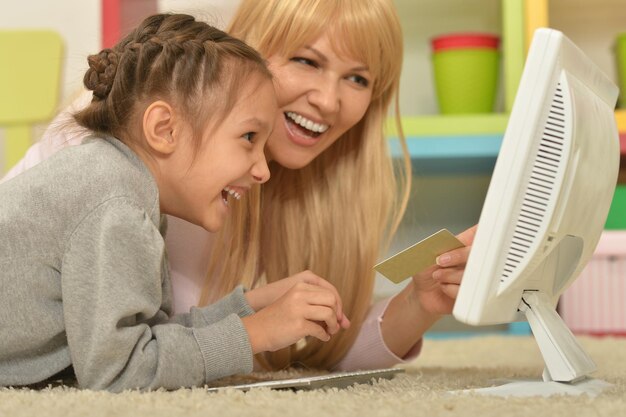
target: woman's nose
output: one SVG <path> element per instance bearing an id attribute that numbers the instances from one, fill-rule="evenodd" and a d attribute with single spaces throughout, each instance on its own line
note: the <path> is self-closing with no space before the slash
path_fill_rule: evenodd
<path id="1" fill-rule="evenodd" d="M 313 86 L 308 96 L 310 103 L 319 108 L 322 113 L 326 114 L 338 112 L 340 105 L 340 100 L 339 85 L 338 81 L 330 77 L 326 77 L 318 80 Z"/>

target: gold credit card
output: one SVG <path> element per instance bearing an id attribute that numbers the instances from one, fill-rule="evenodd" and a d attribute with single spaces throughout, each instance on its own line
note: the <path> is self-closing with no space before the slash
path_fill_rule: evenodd
<path id="1" fill-rule="evenodd" d="M 449 251 L 465 246 L 462 242 L 457 239 L 448 229 L 443 229 L 381 262 L 373 267 L 379 272 L 394 283 L 398 283 L 436 264 L 436 258 L 440 255 Z"/>

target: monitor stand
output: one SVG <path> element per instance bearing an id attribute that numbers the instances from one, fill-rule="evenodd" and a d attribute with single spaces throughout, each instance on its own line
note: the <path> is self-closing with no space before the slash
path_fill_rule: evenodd
<path id="1" fill-rule="evenodd" d="M 522 396 L 578 395 L 585 394 L 593 397 L 612 385 L 604 381 L 591 378 L 587 376 L 596 370 L 596 365 L 584 350 L 556 311 L 549 297 L 539 291 L 524 291 L 519 309 L 526 317 L 544 360 L 546 366 L 543 373 L 543 380 L 505 380 L 493 381 L 502 385 L 485 388 L 459 391 L 455 392 L 470 392 L 479 394 L 501 396 Z"/>

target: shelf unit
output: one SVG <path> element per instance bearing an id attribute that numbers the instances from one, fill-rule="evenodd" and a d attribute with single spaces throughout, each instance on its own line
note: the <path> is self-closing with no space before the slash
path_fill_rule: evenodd
<path id="1" fill-rule="evenodd" d="M 622 0 L 482 0 L 478 8 L 475 2 L 471 2 L 472 11 L 458 0 L 422 1 L 396 0 L 405 31 L 405 37 L 415 37 L 406 41 L 407 57 L 409 64 L 419 61 L 425 66 L 431 65 L 428 47 L 429 38 L 440 33 L 459 31 L 494 31 L 502 35 L 502 51 L 501 94 L 498 111 L 490 114 L 447 116 L 432 114 L 435 101 L 433 87 L 433 77 L 428 67 L 420 72 L 406 65 L 402 72 L 411 74 L 415 72 L 423 79 L 418 88 L 426 90 L 425 94 L 414 94 L 415 86 L 414 77 L 406 76 L 401 85 L 401 92 L 411 91 L 411 99 L 428 100 L 430 104 L 416 108 L 401 95 L 401 107 L 408 110 L 402 118 L 402 125 L 417 172 L 423 175 L 468 174 L 491 174 L 508 119 L 532 34 L 537 27 L 552 27 L 562 31 L 583 49 L 607 74 L 615 79 L 615 69 L 610 67 L 614 61 L 610 44 L 619 31 L 626 31 L 626 8 L 620 7 Z M 433 29 L 432 23 L 417 34 L 415 27 L 425 22 L 412 23 L 417 9 L 423 14 L 434 14 L 432 20 L 444 18 L 451 23 Z M 615 114 L 620 136 L 622 160 L 626 160 L 626 109 L 618 109 Z M 596 25 L 605 26 L 600 36 L 593 36 L 591 41 L 585 40 L 590 31 L 580 29 L 588 26 L 587 22 L 586 18 Z M 499 24 L 494 24 L 493 17 L 481 19 L 476 14 L 493 13 L 495 9 L 501 16 Z M 400 155 L 399 146 L 391 139 L 391 147 L 393 155 Z M 597 53 L 596 42 L 601 42 L 604 55 Z M 398 134 L 390 124 L 388 133 L 391 138 Z M 626 174 L 623 167 L 619 181 L 626 181 Z M 604 25 L 610 14 L 612 24 Z M 411 58 L 416 53 L 420 55 L 419 59 Z M 575 9 L 574 16 L 568 15 Z M 417 41 L 423 45 L 416 46 Z"/>
<path id="2" fill-rule="evenodd" d="M 492 171 L 521 74 L 525 55 L 523 18 L 524 0 L 480 0 L 480 5 L 460 0 L 420 1 L 396 0 L 405 34 L 405 63 L 401 85 L 401 92 L 412 91 L 411 95 L 401 94 L 400 100 L 403 111 L 402 125 L 417 173 L 437 175 L 469 173 L 474 174 L 488 174 Z M 501 37 L 501 67 L 499 95 L 494 113 L 474 115 L 437 115 L 429 46 L 430 39 L 441 33 L 470 31 L 494 33 Z M 399 154 L 399 148 L 392 139 L 391 145 L 394 155 Z M 415 74 L 420 81 L 419 92 L 415 94 Z M 397 135 L 391 125 L 388 130 L 390 138 Z M 417 99 L 428 103 L 416 105 Z"/>

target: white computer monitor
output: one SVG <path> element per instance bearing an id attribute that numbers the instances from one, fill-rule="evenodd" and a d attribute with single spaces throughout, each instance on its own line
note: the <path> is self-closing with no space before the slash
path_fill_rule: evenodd
<path id="1" fill-rule="evenodd" d="M 549 29 L 540 29 L 535 32 L 513 107 L 482 210 L 476 234 L 453 313 L 458 320 L 473 325 L 496 324 L 527 320 L 540 349 L 546 366 L 542 380 L 572 383 L 580 381 L 595 370 L 595 365 L 576 340 L 556 311 L 557 298 L 575 280 L 594 252 L 607 217 L 618 174 L 620 155 L 618 134 L 614 111 L 619 89 L 561 32 Z"/>

